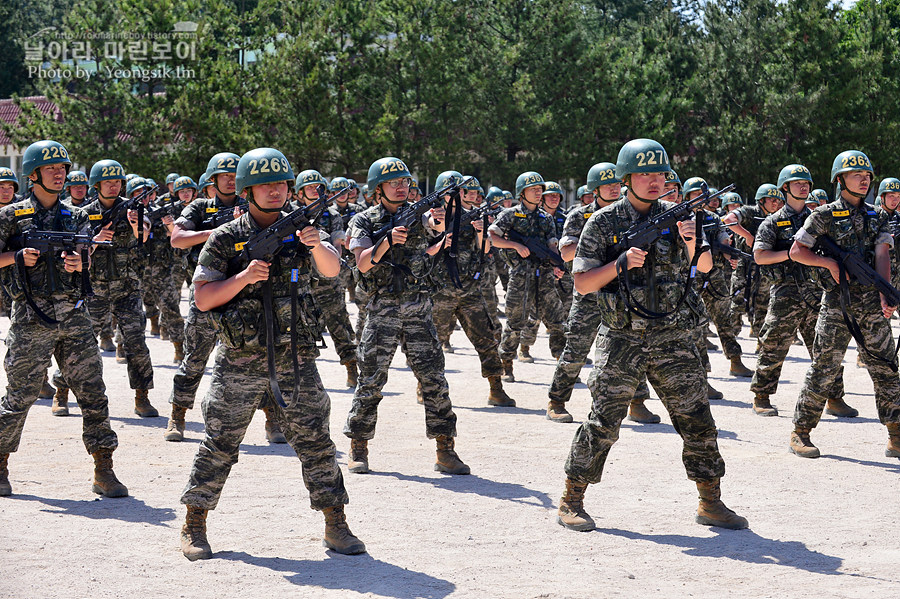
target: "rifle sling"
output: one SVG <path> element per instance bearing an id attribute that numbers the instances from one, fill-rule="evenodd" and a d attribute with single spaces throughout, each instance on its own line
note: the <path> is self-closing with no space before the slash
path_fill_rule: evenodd
<path id="1" fill-rule="evenodd" d="M 856 341 L 858 346 L 870 357 L 885 363 L 889 365 L 894 373 L 898 371 L 897 355 L 900 350 L 900 340 L 899 338 L 891 359 L 887 359 L 869 350 L 865 342 L 863 333 L 855 316 L 850 311 L 849 276 L 842 261 L 838 261 L 839 273 L 840 301 L 842 316 L 845 323 L 851 335 Z"/>
<path id="2" fill-rule="evenodd" d="M 27 305 L 37 314 L 41 321 L 49 325 L 56 325 L 60 322 L 52 318 L 42 311 L 33 300 L 32 293 L 31 283 L 26 270 L 26 266 L 24 262 L 24 249 L 19 249 L 15 255 L 15 262 L 16 270 L 22 285 L 22 289 Z M 47 269 L 54 268 L 54 266 L 50 260 L 47 260 Z"/>

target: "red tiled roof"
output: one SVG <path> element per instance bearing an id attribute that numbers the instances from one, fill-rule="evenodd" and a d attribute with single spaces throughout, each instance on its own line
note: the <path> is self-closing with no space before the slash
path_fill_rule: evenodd
<path id="1" fill-rule="evenodd" d="M 16 122 L 21 110 L 12 99 L 0 99 L 0 120 L 6 123 L 12 124 Z M 46 115 L 53 114 L 58 120 L 60 117 L 59 111 L 55 105 L 44 96 L 21 97 L 21 101 L 26 101 L 32 103 L 42 114 Z M 12 143 L 4 131 L 0 130 L 0 145 L 6 145 Z"/>

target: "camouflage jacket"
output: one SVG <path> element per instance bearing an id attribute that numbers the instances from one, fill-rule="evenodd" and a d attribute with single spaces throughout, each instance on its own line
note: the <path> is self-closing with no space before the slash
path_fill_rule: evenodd
<path id="1" fill-rule="evenodd" d="M 234 202 L 231 206 L 223 202 L 218 196 L 214 199 L 197 198 L 183 208 L 180 216 L 176 218 L 175 224 L 186 230 L 193 231 L 199 231 L 212 230 L 224 223 L 226 219 L 222 217 L 226 212 L 230 213 L 241 199 L 236 197 Z M 184 256 L 185 268 L 192 271 L 196 268 L 203 244 L 197 244 L 186 251 Z"/>
<path id="2" fill-rule="evenodd" d="M 782 208 L 767 217 L 760 225 L 756 233 L 753 250 L 768 250 L 777 251 L 790 250 L 796 234 L 801 228 L 805 220 L 812 213 L 806 207 L 799 213 L 786 203 Z M 786 284 L 795 284 L 801 291 L 821 292 L 816 281 L 815 269 L 798 263 L 789 259 L 779 264 L 761 265 L 760 270 L 775 287 Z"/>
<path id="3" fill-rule="evenodd" d="M 120 281 L 127 281 L 133 283 L 132 287 L 137 288 L 143 268 L 146 263 L 144 253 L 138 246 L 138 239 L 135 235 L 131 225 L 127 218 L 122 218 L 113 229 L 114 233 L 111 246 L 97 246 L 92 256 L 91 273 L 91 278 L 101 282 Z M 100 224 L 106 214 L 121 203 L 128 200 L 119 196 L 110 209 L 104 208 L 99 199 L 82 206 L 83 210 L 88 213 L 88 218 L 94 228 Z"/>
<path id="4" fill-rule="evenodd" d="M 482 244 L 478 242 L 477 233 L 472 224 L 468 223 L 460 228 L 459 236 L 457 240 L 457 253 L 456 262 L 463 291 L 471 290 L 476 287 L 477 280 L 481 278 L 486 268 L 487 256 L 483 253 Z M 448 266 L 450 246 L 445 244 L 444 248 L 433 258 L 434 262 L 432 273 L 432 279 L 437 289 L 455 289 L 449 274 Z M 446 222 L 447 230 L 451 230 L 452 222 Z M 488 235 L 485 230 L 484 235 Z"/>
<path id="5" fill-rule="evenodd" d="M 490 227 L 490 231 L 507 239 L 509 231 L 513 230 L 526 237 L 536 237 L 549 246 L 557 242 L 559 238 L 552 218 L 545 212 L 539 208 L 529 211 L 520 203 L 502 211 Z M 529 259 L 523 259 L 514 251 L 505 251 L 503 256 L 510 261 L 510 265 L 514 268 L 526 263 Z"/>

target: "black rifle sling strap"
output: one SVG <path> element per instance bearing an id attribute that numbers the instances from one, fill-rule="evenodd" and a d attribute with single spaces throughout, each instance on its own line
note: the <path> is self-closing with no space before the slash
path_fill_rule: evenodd
<path id="1" fill-rule="evenodd" d="M 49 325 L 56 325 L 60 322 L 50 317 L 39 308 L 32 297 L 32 290 L 31 283 L 24 260 L 24 249 L 19 249 L 15 255 L 15 263 L 17 274 L 20 280 L 24 297 L 28 306 L 37 314 L 41 321 Z M 47 269 L 54 268 L 53 260 L 47 260 Z"/>

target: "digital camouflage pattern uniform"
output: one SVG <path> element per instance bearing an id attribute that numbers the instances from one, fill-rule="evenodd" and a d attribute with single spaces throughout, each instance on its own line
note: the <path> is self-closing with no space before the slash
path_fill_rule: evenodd
<path id="1" fill-rule="evenodd" d="M 708 313 L 716 327 L 721 342 L 724 355 L 730 360 L 741 357 L 743 351 L 735 338 L 740 331 L 740 321 L 737 321 L 737 328 L 731 314 L 731 274 L 733 270 L 727 256 L 723 254 L 714 254 L 713 259 L 714 264 L 712 271 L 701 276 L 702 286 L 700 294 L 706 307 Z M 731 240 L 730 235 L 725 229 L 719 216 L 707 210 L 703 210 L 704 226 L 706 236 L 711 239 L 716 236 L 721 244 Z"/>
<path id="2" fill-rule="evenodd" d="M 314 327 L 303 326 L 311 319 L 310 277 L 311 263 L 309 251 L 296 238 L 284 245 L 270 267 L 276 335 L 275 346 L 278 381 L 288 406 L 282 409 L 273 400 L 269 381 L 261 282 L 247 286 L 225 305 L 208 313 L 222 343 L 217 351 L 210 388 L 202 403 L 206 432 L 193 463 L 189 481 L 181 497 L 182 504 L 214 510 L 231 467 L 238 461 L 240 445 L 256 409 L 263 402 L 269 403 L 289 443 L 301 460 L 303 480 L 310 494 L 311 508 L 318 510 L 347 504 L 348 498 L 336 459 L 336 449 L 329 432 L 330 401 L 315 365 L 317 332 Z M 236 247 L 261 229 L 248 212 L 220 228 L 207 240 L 200 255 L 194 281 L 219 281 L 230 277 L 247 268 L 248 260 Z M 299 352 L 300 380 L 295 381 L 290 350 L 291 324 L 291 269 L 299 271 L 300 324 L 297 328 Z M 292 397 L 295 382 L 299 391 L 297 402 Z"/>
<path id="3" fill-rule="evenodd" d="M 65 272 L 63 259 L 52 259 L 59 288 L 49 289 L 47 274 L 49 256 L 44 255 L 27 272 L 31 282 L 33 299 L 40 309 L 60 324 L 52 325 L 45 324 L 26 303 L 21 283 L 15 274 L 15 265 L 0 269 L 0 282 L 13 299 L 10 327 L 6 339 L 7 351 L 4 363 L 8 381 L 6 394 L 0 401 L 0 454 L 15 452 L 18 447 L 28 411 L 37 399 L 48 367 L 53 356 L 73 391 L 82 414 L 83 441 L 88 453 L 117 448 L 117 438 L 110 425 L 106 389 L 102 375 L 102 364 L 86 303 L 81 298 L 81 274 Z M 0 252 L 16 248 L 11 241 L 24 230 L 55 230 L 91 235 L 91 228 L 85 211 L 58 202 L 49 209 L 44 209 L 32 193 L 25 198 L 0 210 Z"/>
<path id="4" fill-rule="evenodd" d="M 616 279 L 597 293 L 604 333 L 598 339 L 594 365 L 587 383 L 593 399 L 590 415 L 576 432 L 565 467 L 568 477 L 580 483 L 599 483 L 609 450 L 618 438 L 620 426 L 638 386 L 646 377 L 658 392 L 676 430 L 684 441 L 682 457 L 688 478 L 695 481 L 711 481 L 724 475 L 725 467 L 717 446 L 717 429 L 710 411 L 706 390 L 706 377 L 695 342 L 694 332 L 698 321 L 696 310 L 689 306 L 697 297 L 692 295 L 673 315 L 650 322 L 628 312 Z M 627 270 L 635 300 L 653 310 L 658 308 L 647 304 L 647 287 L 656 286 L 660 310 L 667 311 L 674 307 L 684 288 L 689 260 L 686 246 L 677 232 L 673 231 L 659 238 L 650 250 L 655 256 L 656 267 L 652 273 L 642 267 Z M 618 257 L 612 245 L 616 237 L 642 218 L 627 199 L 603 208 L 589 219 L 580 238 L 573 266 L 573 273 L 588 272 Z M 651 216 L 674 205 L 660 200 L 651 207 Z"/>
<path id="5" fill-rule="evenodd" d="M 742 324 L 742 315 L 747 313 L 747 294 L 749 294 L 749 303 L 752 313 L 748 315 L 752 332 L 758 336 L 766 316 L 766 311 L 769 300 L 771 282 L 762 274 L 763 270 L 750 259 L 739 258 L 738 267 L 732 271 L 731 284 L 731 311 L 735 330 L 740 331 Z M 767 216 L 759 205 L 745 205 L 733 211 L 738 223 L 755 237 L 762 222 Z M 749 247 L 743 237 L 732 235 L 736 249 L 752 254 L 753 248 Z M 748 270 L 753 270 L 750 274 L 751 286 L 747 289 Z"/>
<path id="6" fill-rule="evenodd" d="M 842 315 L 839 287 L 835 285 L 827 270 L 819 276 L 827 284 L 816 324 L 812 361 L 796 406 L 793 421 L 797 428 L 812 429 L 817 425 L 829 395 L 838 384 L 842 363 L 851 335 Z M 874 384 L 875 401 L 880 421 L 884 424 L 900 422 L 900 379 L 898 375 L 890 322 L 882 313 L 879 292 L 875 289 L 852 280 L 849 284 L 849 311 L 858 320 L 867 347 L 875 356 L 864 355 L 864 363 Z M 804 246 L 812 247 L 819 236 L 827 235 L 843 249 L 859 254 L 871 267 L 875 268 L 874 251 L 878 244 L 893 245 L 886 213 L 876 213 L 873 207 L 862 201 L 857 209 L 840 197 L 836 201 L 819 207 L 810 214 L 794 238 Z"/>
<path id="7" fill-rule="evenodd" d="M 143 290 L 143 299 L 146 317 L 150 319 L 156 316 L 160 316 L 160 326 L 168 332 L 169 338 L 173 343 L 182 343 L 184 339 L 184 320 L 180 311 L 180 281 L 176 282 L 174 266 L 176 259 L 175 254 L 170 242 L 168 229 L 162 221 L 158 219 L 151 223 L 151 236 L 144 244 L 146 265 L 143 272 L 142 284 Z"/>
<path id="8" fill-rule="evenodd" d="M 562 278 L 558 280 L 556 287 L 556 291 L 562 305 L 563 316 L 569 313 L 573 301 L 574 285 L 574 280 L 571 273 L 567 269 Z M 528 319 L 528 325 L 522 334 L 520 341 L 521 345 L 530 347 L 535 344 L 540 322 L 533 310 Z M 544 211 L 553 224 L 556 238 L 561 239 L 563 235 L 567 214 L 560 205 L 552 216 Z"/>

